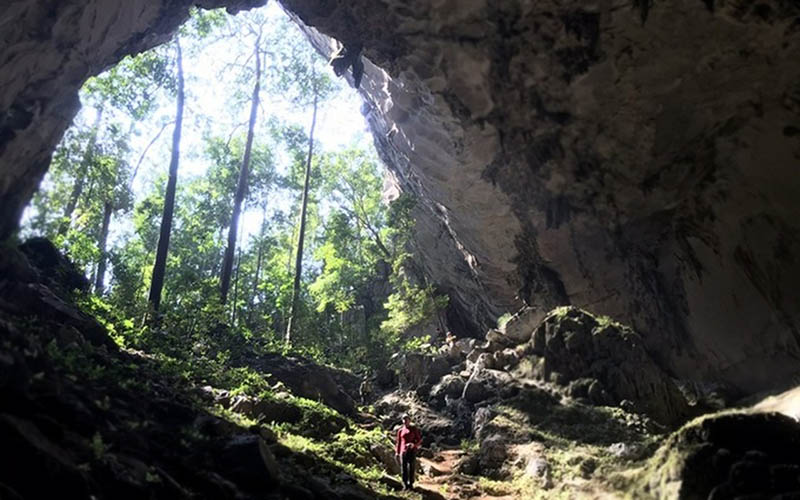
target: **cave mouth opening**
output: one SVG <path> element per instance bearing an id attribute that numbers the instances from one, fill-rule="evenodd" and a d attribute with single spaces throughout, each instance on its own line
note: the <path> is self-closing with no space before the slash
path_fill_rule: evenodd
<path id="1" fill-rule="evenodd" d="M 107 237 L 107 255 L 126 246 L 143 231 L 141 217 L 155 218 L 156 214 L 141 207 L 162 204 L 176 118 L 177 63 L 176 38 L 180 40 L 185 96 L 178 189 L 198 189 L 198 183 L 225 182 L 232 195 L 245 144 L 256 76 L 254 53 L 261 57 L 260 86 L 256 115 L 249 192 L 243 208 L 238 238 L 247 247 L 257 236 L 266 219 L 291 224 L 295 219 L 300 197 L 297 188 L 301 153 L 312 119 L 315 88 L 318 108 L 314 126 L 314 176 L 320 175 L 326 157 L 349 152 L 353 160 L 370 162 L 378 176 L 383 170 L 361 112 L 361 98 L 352 86 L 352 77 L 337 78 L 324 55 L 319 52 L 277 1 L 231 15 L 222 9 L 207 11 L 195 9 L 173 39 L 134 56 L 129 56 L 83 85 L 80 92 L 81 109 L 57 145 L 47 174 L 23 213 L 19 233 L 20 237 L 47 236 L 68 253 L 89 276 L 96 276 L 101 252 L 98 241 Z M 327 216 L 336 211 L 336 199 L 321 200 L 319 210 Z M 104 204 L 113 203 L 113 220 L 104 230 Z M 217 221 L 220 237 L 228 221 L 221 215 Z M 156 244 L 151 233 L 144 246 Z M 109 262 L 109 272 L 113 277 L 114 265 Z M 175 227 L 179 231 L 192 230 L 188 227 Z"/>

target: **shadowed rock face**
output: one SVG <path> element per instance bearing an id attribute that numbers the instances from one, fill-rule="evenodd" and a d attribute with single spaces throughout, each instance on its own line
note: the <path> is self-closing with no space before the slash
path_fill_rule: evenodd
<path id="1" fill-rule="evenodd" d="M 438 0 L 282 0 L 321 50 L 330 50 L 328 35 L 347 44 L 363 43 L 366 69 L 361 91 L 366 100 L 364 110 L 395 185 L 418 196 L 418 239 L 429 273 L 450 295 L 470 331 L 481 332 L 503 311 L 514 311 L 526 303 L 542 314 L 557 304 L 573 304 L 633 325 L 662 366 L 680 378 L 726 381 L 747 392 L 767 388 L 798 373 L 798 282 L 800 278 L 800 108 L 800 7 L 791 2 L 661 0 L 644 13 L 625 2 Z M 71 1 L 17 0 L 0 14 L 0 237 L 8 236 L 46 168 L 52 150 L 77 108 L 76 92 L 83 80 L 124 56 L 164 41 L 185 17 L 190 1 Z M 259 2 L 205 0 L 204 6 L 232 5 L 234 9 Z"/>
<path id="2" fill-rule="evenodd" d="M 795 284 L 800 277 L 800 204 L 793 199 L 800 188 L 800 92 L 796 54 L 800 48 L 800 9 L 785 2 L 704 2 L 696 0 L 658 2 L 644 14 L 624 3 L 440 1 L 382 2 L 379 11 L 369 11 L 360 2 L 330 2 L 333 11 L 311 9 L 303 0 L 283 1 L 307 26 L 312 40 L 325 51 L 327 41 L 316 30 L 348 43 L 364 41 L 368 63 L 362 87 L 366 115 L 396 184 L 421 199 L 418 239 L 430 273 L 481 331 L 499 314 L 527 303 L 539 319 L 554 305 L 573 304 L 633 325 L 662 366 L 680 378 L 726 381 L 745 391 L 756 391 L 795 374 L 798 368 L 798 295 Z M 347 15 L 368 16 L 361 30 L 352 30 Z"/>

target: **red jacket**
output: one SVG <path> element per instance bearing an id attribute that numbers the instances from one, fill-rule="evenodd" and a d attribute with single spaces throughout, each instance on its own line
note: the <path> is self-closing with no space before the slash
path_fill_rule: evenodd
<path id="1" fill-rule="evenodd" d="M 397 431 L 396 444 L 396 454 L 401 454 L 410 449 L 417 449 L 421 446 L 422 438 L 420 430 L 416 426 L 407 427 L 404 425 Z"/>

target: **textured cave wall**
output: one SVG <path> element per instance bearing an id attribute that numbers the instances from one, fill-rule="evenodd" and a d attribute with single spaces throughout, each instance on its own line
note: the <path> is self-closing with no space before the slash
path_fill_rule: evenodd
<path id="1" fill-rule="evenodd" d="M 328 41 L 315 30 L 348 44 L 364 42 L 367 71 L 362 87 L 364 111 L 396 184 L 420 198 L 418 238 L 430 276 L 450 293 L 471 329 L 484 329 L 500 314 L 528 304 L 542 312 L 555 305 L 571 303 L 634 325 L 663 366 L 680 378 L 726 381 L 749 393 L 786 382 L 799 372 L 800 246 L 800 101 L 800 6 L 789 0 L 668 0 L 635 2 L 648 7 L 646 23 L 628 0 L 591 2 L 539 0 L 281 0 L 322 44 Z M 7 237 L 47 167 L 51 151 L 76 111 L 79 84 L 125 55 L 163 42 L 185 17 L 190 0 L 71 1 L 15 0 L 0 12 L 0 238 Z M 204 6 L 231 5 L 236 9 L 259 1 L 203 0 Z"/>
<path id="2" fill-rule="evenodd" d="M 528 304 L 542 312 L 554 305 L 571 303 L 631 324 L 644 335 L 649 350 L 677 377 L 693 380 L 722 381 L 748 393 L 787 383 L 800 372 L 800 292 L 800 57 L 800 5 L 786 1 L 677 0 L 637 2 L 647 10 L 632 8 L 630 2 L 440 0 L 328 1 L 282 0 L 322 48 L 328 41 L 317 30 L 348 44 L 364 42 L 367 70 L 362 89 L 375 140 L 399 187 L 420 196 L 419 233 L 429 272 L 479 328 L 489 326 L 498 314 Z"/>

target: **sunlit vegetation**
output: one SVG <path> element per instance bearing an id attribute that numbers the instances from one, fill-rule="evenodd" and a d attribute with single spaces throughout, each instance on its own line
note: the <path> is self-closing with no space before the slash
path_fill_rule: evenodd
<path id="1" fill-rule="evenodd" d="M 22 235 L 43 235 L 54 241 L 91 279 L 93 294 L 81 299 L 84 309 L 98 317 L 118 344 L 166 359 L 180 372 L 232 389 L 254 382 L 228 380 L 242 355 L 291 350 L 324 362 L 360 370 L 383 365 L 391 354 L 409 342 L 404 333 L 438 314 L 448 300 L 407 270 L 414 260 L 413 217 L 416 201 L 407 194 L 390 204 L 382 200 L 383 171 L 362 124 L 334 133 L 330 120 L 341 100 L 356 102 L 347 82 L 334 76 L 326 62 L 277 8 L 230 16 L 221 11 L 197 12 L 172 42 L 124 61 L 104 74 L 89 80 L 80 93 L 84 108 L 56 150 L 49 173 L 27 213 Z"/>

